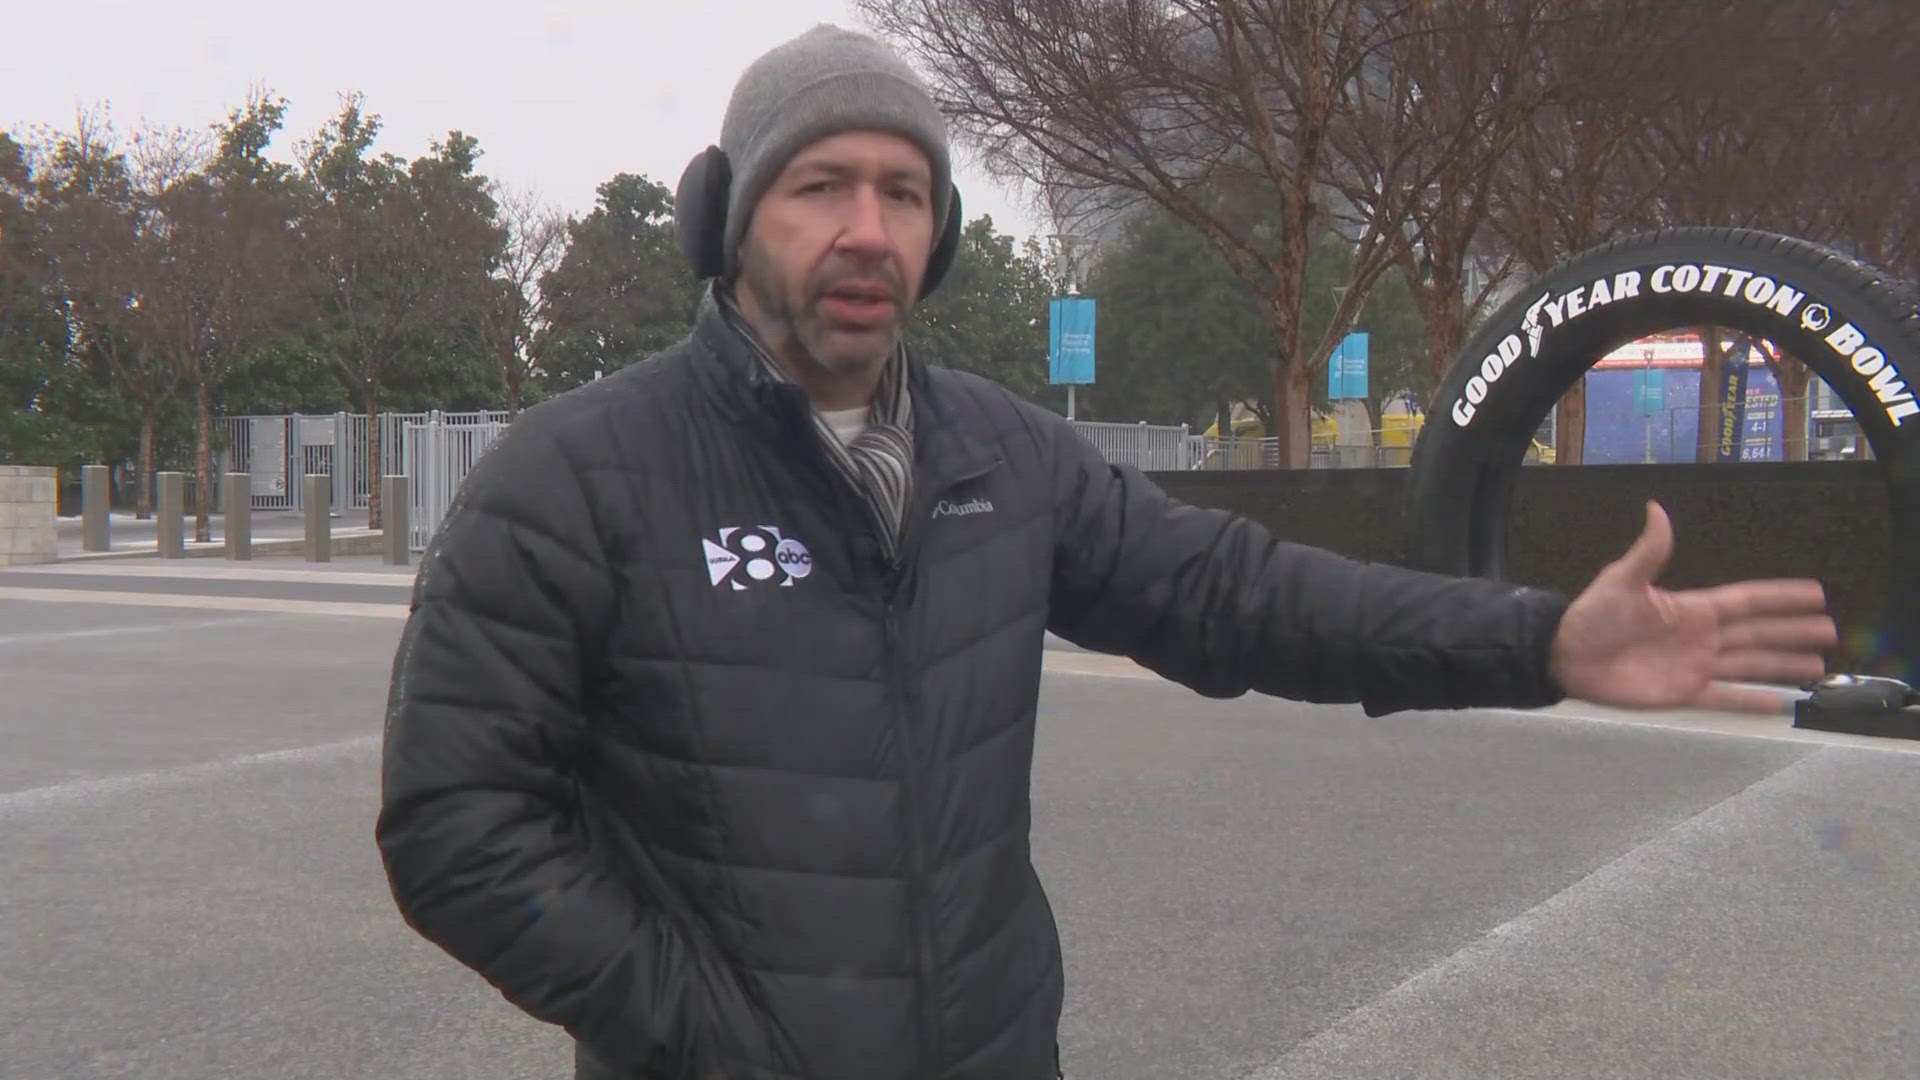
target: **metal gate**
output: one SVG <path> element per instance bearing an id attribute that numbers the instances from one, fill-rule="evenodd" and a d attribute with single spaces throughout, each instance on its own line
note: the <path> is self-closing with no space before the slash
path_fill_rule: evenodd
<path id="1" fill-rule="evenodd" d="M 1171 426 L 1074 421 L 1073 425 L 1081 437 L 1101 453 L 1109 462 L 1134 466 L 1144 471 L 1183 471 L 1191 468 L 1189 428 L 1185 425 Z"/>
<path id="2" fill-rule="evenodd" d="M 341 412 L 332 414 L 222 417 L 216 421 L 217 472 L 237 471 L 250 473 L 253 510 L 302 510 L 303 475 L 326 475 L 332 478 L 331 506 L 334 514 L 368 508 L 375 478 L 403 471 L 399 466 L 409 461 L 409 429 L 437 423 L 456 427 L 506 424 L 509 414 L 500 412 L 427 413 L 384 413 L 380 415 L 379 465 L 370 468 L 367 443 L 368 423 L 366 415 Z"/>
<path id="3" fill-rule="evenodd" d="M 405 473 L 408 477 L 410 546 L 415 551 L 423 551 L 445 517 L 464 480 L 488 448 L 509 425 L 471 414 L 458 417 L 471 422 L 451 423 L 443 418 L 404 425 Z"/>

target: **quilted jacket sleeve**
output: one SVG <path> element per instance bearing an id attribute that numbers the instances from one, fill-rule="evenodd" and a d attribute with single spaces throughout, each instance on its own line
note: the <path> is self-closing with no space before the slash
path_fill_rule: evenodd
<path id="1" fill-rule="evenodd" d="M 1049 422 L 1057 521 L 1051 624 L 1055 633 L 1086 648 L 1129 656 L 1155 672 L 1208 696 L 1229 697 L 1252 691 L 1314 702 L 1360 702 L 1370 716 L 1402 710 L 1486 706 L 1539 707 L 1562 699 L 1548 671 L 1548 650 L 1567 601 L 1559 595 L 1485 580 L 1455 578 L 1351 560 L 1326 551 L 1276 540 L 1258 524 L 1231 514 L 1182 505 L 1134 469 L 1111 466 L 1064 422 Z"/>
<path id="2" fill-rule="evenodd" d="M 394 896 L 409 925 L 485 978 L 521 1010 L 565 1028 L 622 1071 L 705 1063 L 718 1022 L 698 959 L 664 919 L 615 874 L 577 828 L 567 761 L 583 747 L 586 675 L 611 620 L 612 583 L 576 473 L 552 440 L 521 421 L 479 463 L 425 561 L 394 667 L 385 729 L 382 803 L 376 834 Z"/>

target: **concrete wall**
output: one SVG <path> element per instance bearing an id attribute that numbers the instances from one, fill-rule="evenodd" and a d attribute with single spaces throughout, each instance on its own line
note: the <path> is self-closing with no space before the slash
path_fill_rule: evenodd
<path id="1" fill-rule="evenodd" d="M 1885 619 L 1890 543 L 1885 484 L 1872 462 L 1635 465 L 1524 469 L 1516 486 L 1508 544 L 1509 578 L 1573 594 L 1630 544 L 1642 525 L 1645 499 L 1658 498 L 1675 524 L 1677 549 L 1664 585 L 1690 587 L 1752 577 L 1809 576 L 1822 580 L 1843 633 L 1856 639 L 1831 661 L 1835 670 L 1857 669 L 1865 641 Z M 1398 562 L 1403 558 L 1407 469 L 1155 474 L 1154 479 L 1184 502 L 1233 510 L 1259 521 L 1278 535 L 1371 561 Z"/>
<path id="2" fill-rule="evenodd" d="M 57 470 L 51 467 L 0 465 L 0 566 L 54 562 L 57 556 L 55 522 Z"/>

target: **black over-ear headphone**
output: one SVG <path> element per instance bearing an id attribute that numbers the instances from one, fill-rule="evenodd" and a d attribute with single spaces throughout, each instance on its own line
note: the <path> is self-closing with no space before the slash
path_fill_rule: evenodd
<path id="1" fill-rule="evenodd" d="M 732 174 L 728 158 L 717 146 L 711 146 L 693 159 L 683 174 L 676 193 L 675 215 L 680 247 L 700 281 L 719 276 L 725 271 L 724 239 Z M 958 190 L 950 185 L 948 211 L 938 239 L 930 254 L 919 297 L 924 298 L 936 288 L 950 268 L 956 254 L 962 230 L 961 200 Z"/>

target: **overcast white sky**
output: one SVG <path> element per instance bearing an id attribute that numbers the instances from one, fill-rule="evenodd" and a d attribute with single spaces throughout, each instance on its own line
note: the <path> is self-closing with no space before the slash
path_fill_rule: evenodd
<path id="1" fill-rule="evenodd" d="M 250 86 L 262 83 L 290 100 L 286 130 L 271 152 L 280 159 L 336 109 L 340 92 L 360 90 L 385 123 L 379 147 L 411 158 L 455 126 L 479 139 L 482 171 L 579 215 L 592 207 L 595 186 L 620 171 L 642 173 L 673 187 L 690 157 L 716 140 L 732 83 L 754 56 L 822 21 L 864 30 L 845 0 L 328 0 L 322 4 L 240 0 L 62 0 L 7 5 L 8 62 L 0 66 L 0 125 L 15 131 L 34 124 L 70 125 L 77 106 L 105 101 L 122 133 L 145 121 L 190 125 L 211 124 L 244 99 Z M 962 157 L 957 174 L 969 219 L 990 212 L 999 230 L 1024 237 L 1036 231 L 1017 194 L 1000 190 Z"/>

